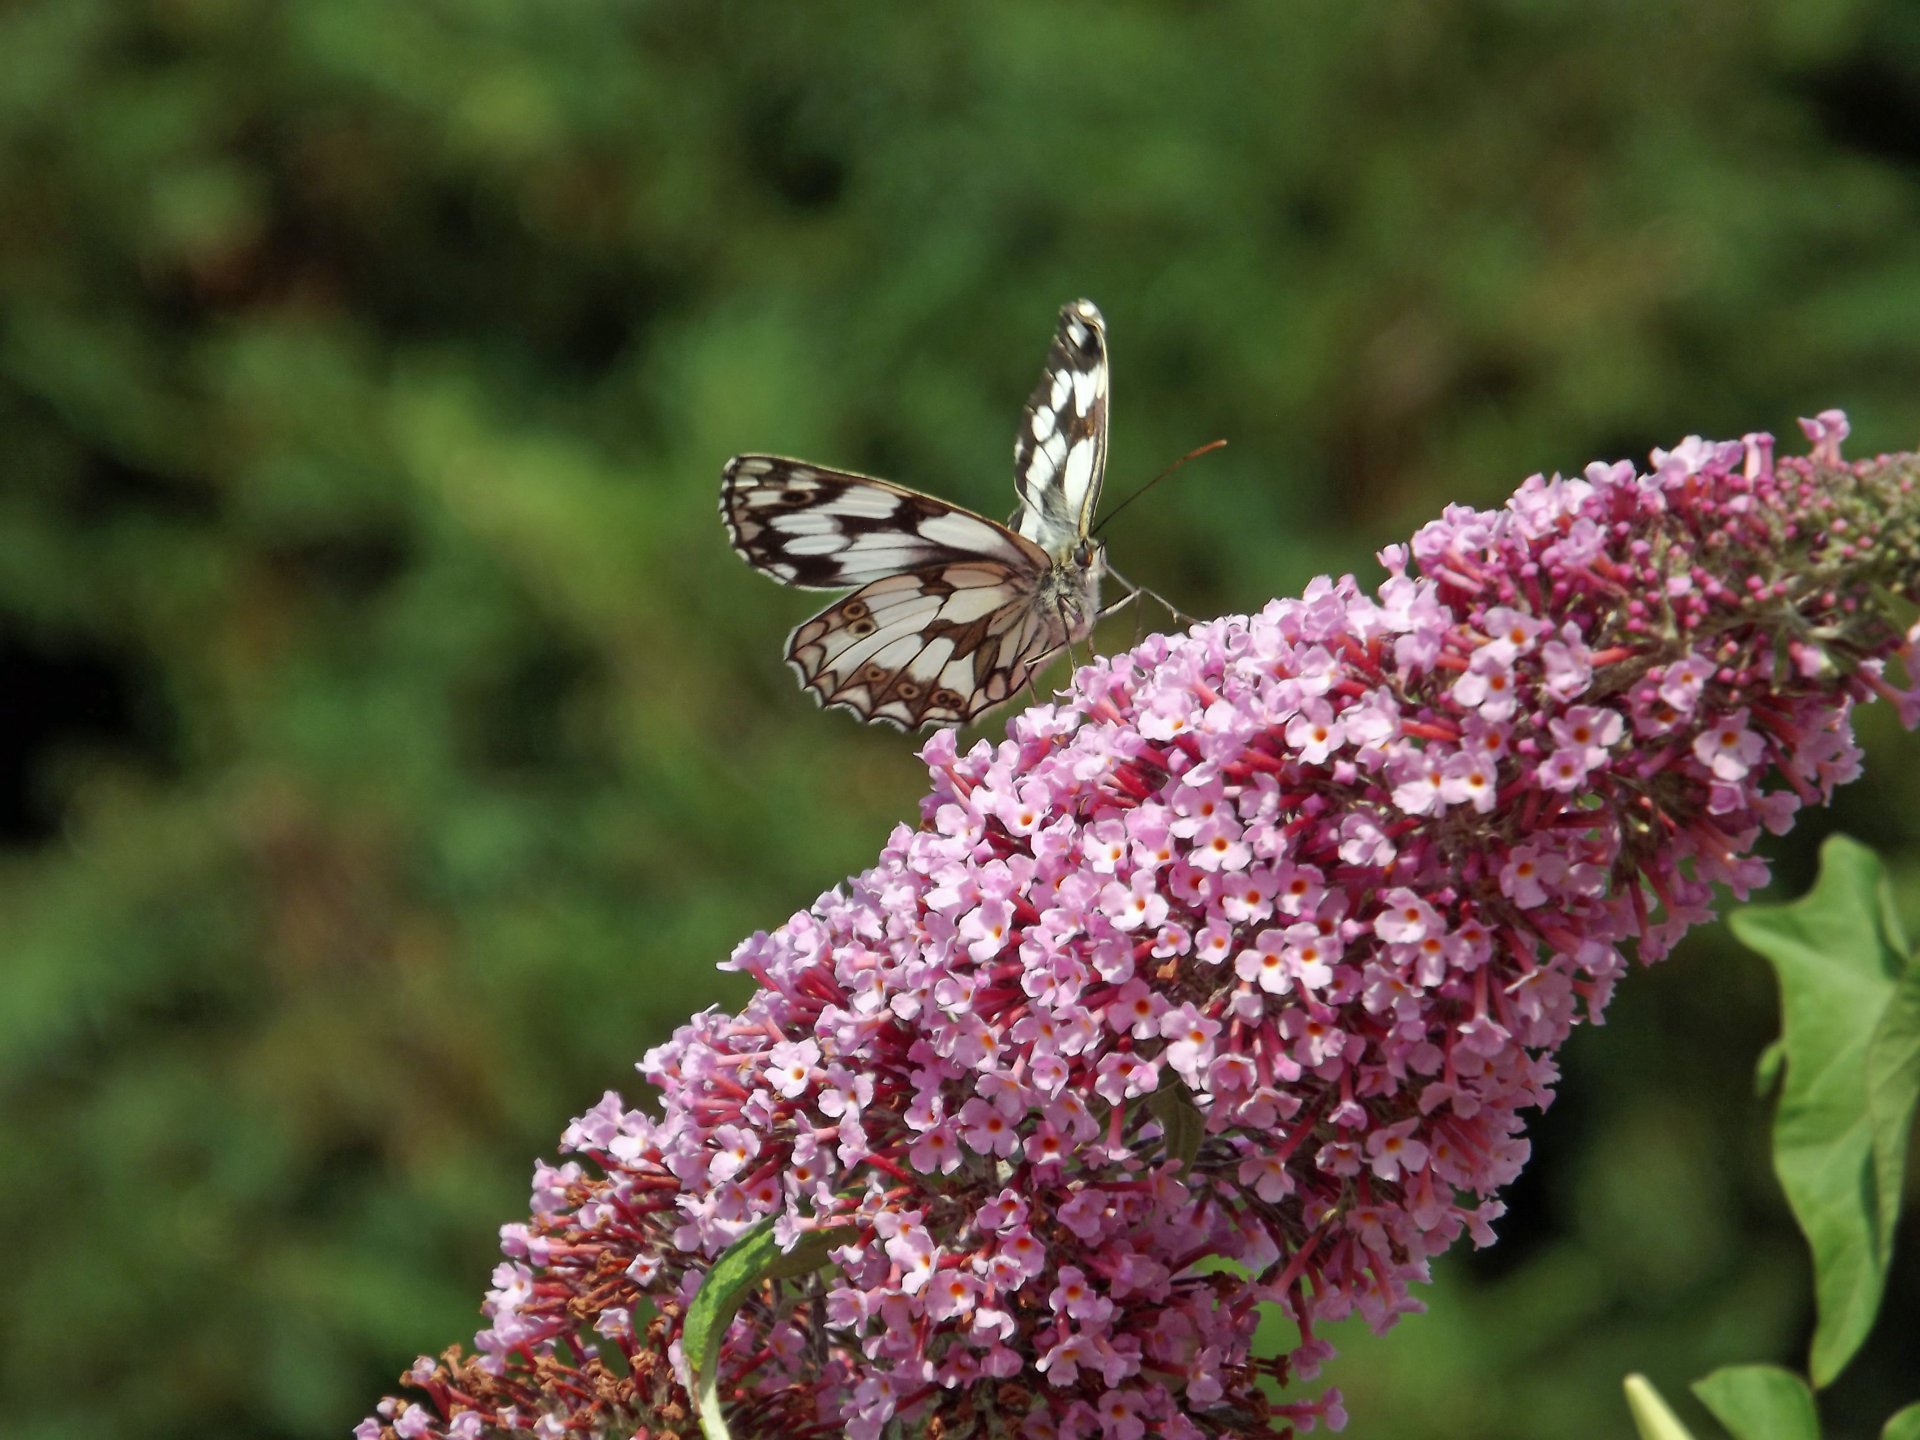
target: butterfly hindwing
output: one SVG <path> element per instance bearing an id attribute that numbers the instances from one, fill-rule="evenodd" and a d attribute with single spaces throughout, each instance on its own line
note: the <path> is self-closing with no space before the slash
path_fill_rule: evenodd
<path id="1" fill-rule="evenodd" d="M 861 718 L 910 729 L 930 724 L 958 724 L 1007 699 L 1065 637 L 1033 604 L 1019 577 L 995 560 L 967 559 L 874 581 L 796 628 L 789 640 L 788 659 L 802 683 L 823 705 L 847 709 Z"/>

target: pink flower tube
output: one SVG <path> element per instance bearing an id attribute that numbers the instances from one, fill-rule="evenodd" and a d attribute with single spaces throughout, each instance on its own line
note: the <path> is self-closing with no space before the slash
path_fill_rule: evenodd
<path id="1" fill-rule="evenodd" d="M 663 1095 L 658 1117 L 608 1096 L 566 1131 L 567 1164 L 537 1171 L 532 1223 L 509 1225 L 476 1354 L 420 1361 L 360 1436 L 695 1436 L 682 1323 L 707 1270 L 750 1226 L 769 1219 L 783 1248 L 810 1242 L 825 1262 L 757 1284 L 718 1348 L 717 1389 L 735 1437 L 876 1436 L 1259 1437 L 1345 1421 L 1337 1392 L 1282 1399 L 1329 1355 L 1318 1327 L 1357 1311 L 1383 1329 L 1416 1305 L 1409 1291 L 1462 1232 L 1489 1244 L 1500 1190 L 1528 1158 L 1521 1116 L 1551 1098 L 1555 1052 L 1577 1021 L 1599 1017 L 1630 953 L 1651 961 L 1708 912 L 1716 882 L 1742 897 L 1767 877 L 1751 846 L 1859 772 L 1849 708 L 1879 692 L 1920 713 L 1882 672 L 1910 650 L 1885 601 L 1920 589 L 1915 457 L 1843 463 L 1844 418 L 1831 411 L 1807 425 L 1813 456 L 1774 462 L 1769 436 L 1655 452 L 1650 472 L 1596 463 L 1582 478 L 1530 478 L 1499 512 L 1454 508 L 1382 558 L 1389 577 L 1370 595 L 1349 577 L 1082 668 L 1067 700 L 1018 715 L 1000 745 L 933 738 L 921 825 L 898 828 L 874 866 L 731 957 L 760 987 L 741 1014 L 702 1013 L 640 1065 Z M 1261 1306 L 1276 1307 L 1299 1337 L 1283 1354 L 1253 1353 Z"/>

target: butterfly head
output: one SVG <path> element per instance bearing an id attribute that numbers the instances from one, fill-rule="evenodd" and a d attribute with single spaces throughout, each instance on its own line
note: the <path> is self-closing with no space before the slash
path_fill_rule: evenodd
<path id="1" fill-rule="evenodd" d="M 1071 642 L 1081 640 L 1091 632 L 1099 616 L 1100 583 L 1107 570 L 1105 544 L 1084 535 L 1053 556 L 1053 564 L 1042 580 L 1038 593 L 1038 603 L 1047 612 L 1057 615 L 1063 633 L 1061 639 Z"/>

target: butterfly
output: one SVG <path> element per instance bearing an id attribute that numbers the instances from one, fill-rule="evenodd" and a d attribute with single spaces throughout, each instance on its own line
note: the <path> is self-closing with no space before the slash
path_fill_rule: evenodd
<path id="1" fill-rule="evenodd" d="M 1018 507 L 1006 525 L 937 498 L 876 478 L 771 455 L 736 455 L 724 469 L 720 507 L 733 547 L 750 565 L 786 585 L 814 589 L 859 588 L 794 629 L 788 639 L 787 661 L 820 704 L 901 729 L 962 724 L 1013 695 L 1059 650 L 1085 638 L 1101 616 L 1099 588 L 1107 567 L 1104 545 L 1090 535 L 1107 459 L 1109 372 L 1105 325 L 1099 310 L 1084 298 L 1062 307 L 1041 379 L 1028 400 L 1013 448 Z"/>

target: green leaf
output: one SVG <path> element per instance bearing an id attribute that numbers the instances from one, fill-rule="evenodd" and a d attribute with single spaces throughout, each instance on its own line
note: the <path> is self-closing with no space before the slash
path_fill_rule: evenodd
<path id="1" fill-rule="evenodd" d="M 1830 1383 L 1852 1358 L 1871 1326 L 1882 1299 L 1900 1201 L 1899 1191 L 1920 1069 L 1919 977 L 1907 954 L 1879 861 L 1868 848 L 1837 836 L 1823 847 L 1820 879 L 1812 892 L 1791 905 L 1747 908 L 1732 915 L 1734 934 L 1773 964 L 1781 990 L 1785 1077 L 1774 1125 L 1774 1166 L 1813 1255 L 1819 1317 L 1808 1367 L 1816 1387 Z"/>
<path id="2" fill-rule="evenodd" d="M 1179 1163 L 1182 1176 L 1189 1171 L 1205 1134 L 1205 1118 L 1194 1102 L 1192 1090 L 1182 1081 L 1163 1085 L 1149 1094 L 1146 1101 L 1148 1109 L 1161 1126 L 1167 1154 Z"/>
<path id="3" fill-rule="evenodd" d="M 1772 1095 L 1778 1087 L 1785 1067 L 1786 1059 L 1784 1044 L 1777 1039 L 1764 1048 L 1755 1066 L 1755 1095 L 1763 1099 Z"/>
<path id="4" fill-rule="evenodd" d="M 1819 1422 L 1811 1390 L 1799 1376 L 1775 1366 L 1754 1365 L 1720 1368 L 1691 1386 L 1693 1392 L 1736 1440 L 1819 1440 Z"/>
<path id="5" fill-rule="evenodd" d="M 803 1276 L 824 1266 L 828 1253 L 846 1238 L 853 1228 L 844 1226 L 806 1233 L 791 1251 L 783 1252 L 774 1237 L 774 1220 L 771 1216 L 748 1228 L 715 1262 L 687 1309 L 682 1339 L 702 1431 L 709 1440 L 730 1440 L 717 1391 L 718 1351 L 734 1316 L 753 1291 L 767 1280 Z"/>
<path id="6" fill-rule="evenodd" d="M 1868 1045 L 1866 1059 L 1867 1106 L 1873 1131 L 1877 1178 L 1880 1195 L 1886 1204 L 1890 1246 L 1892 1228 L 1900 1213 L 1907 1152 L 1912 1139 L 1916 1104 L 1920 1099 L 1920 957 L 1914 957 L 1904 966 Z"/>
<path id="7" fill-rule="evenodd" d="M 1691 1433 L 1671 1410 L 1655 1388 L 1644 1376 L 1634 1374 L 1625 1378 L 1624 1387 L 1629 1406 L 1640 1440 L 1693 1440 Z"/>
<path id="8" fill-rule="evenodd" d="M 1888 1420 L 1881 1433 L 1881 1440 L 1920 1440 L 1920 1404 L 1915 1404 L 1901 1410 Z"/>

